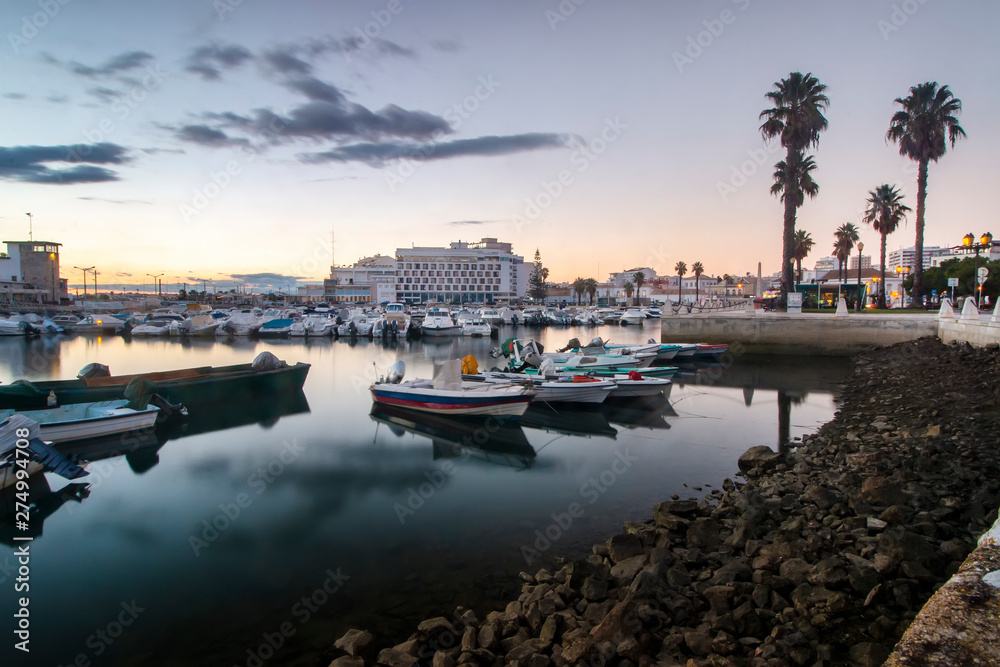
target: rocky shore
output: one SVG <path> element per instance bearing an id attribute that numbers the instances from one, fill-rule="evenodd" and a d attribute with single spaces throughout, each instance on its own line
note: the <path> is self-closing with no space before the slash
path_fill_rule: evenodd
<path id="1" fill-rule="evenodd" d="M 393 647 L 378 647 L 371 633 L 353 629 L 334 644 L 341 656 L 331 666 L 390 665 L 525 665 L 533 667 L 572 665 L 881 665 L 926 600 L 953 574 L 994 519 L 1000 499 L 1000 451 L 995 440 L 1000 428 L 1000 356 L 997 351 L 943 345 L 935 339 L 924 339 L 870 352 L 855 360 L 855 371 L 843 388 L 842 405 L 835 419 L 790 451 L 778 453 L 767 447 L 752 447 L 738 461 L 742 478 L 701 499 L 671 499 L 656 506 L 649 522 L 628 524 L 584 560 L 564 561 L 551 571 L 524 572 L 521 597 L 482 617 L 459 607 L 452 616 L 424 620 L 409 640 Z"/>

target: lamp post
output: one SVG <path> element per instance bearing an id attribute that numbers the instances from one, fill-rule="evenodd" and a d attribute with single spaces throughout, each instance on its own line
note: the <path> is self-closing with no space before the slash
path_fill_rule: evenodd
<path id="1" fill-rule="evenodd" d="M 29 241 L 33 241 L 33 214 L 29 212 L 25 214 L 29 217 Z"/>
<path id="2" fill-rule="evenodd" d="M 905 293 L 903 283 L 908 276 L 912 268 L 908 266 L 897 266 L 895 270 L 900 281 L 899 291 L 900 305 L 901 309 L 904 305 L 903 302 L 905 298 Z"/>
<path id="3" fill-rule="evenodd" d="M 858 244 L 859 255 L 858 278 L 858 294 L 856 306 L 857 312 L 861 312 L 862 308 L 862 253 L 864 245 L 861 241 Z"/>
<path id="4" fill-rule="evenodd" d="M 96 267 L 79 267 L 75 266 L 73 267 L 83 272 L 84 299 L 86 299 L 87 289 L 87 281 L 86 276 L 87 272 L 92 270 Z"/>
<path id="5" fill-rule="evenodd" d="M 987 232 L 982 235 L 977 244 L 975 237 L 970 233 L 963 237 L 963 246 L 975 250 L 975 272 L 976 302 L 977 307 L 979 309 L 982 290 L 982 281 L 980 281 L 978 274 L 978 261 L 979 251 L 984 248 L 991 248 L 993 238 L 991 233 Z"/>
<path id="6" fill-rule="evenodd" d="M 157 279 L 161 276 L 165 274 L 161 273 L 159 274 L 145 274 L 148 276 L 152 278 L 153 280 L 153 285 L 154 291 L 158 294 L 159 292 L 157 286 Z"/>

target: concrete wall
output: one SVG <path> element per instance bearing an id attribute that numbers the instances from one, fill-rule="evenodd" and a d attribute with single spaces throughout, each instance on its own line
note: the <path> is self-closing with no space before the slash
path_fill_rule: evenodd
<path id="1" fill-rule="evenodd" d="M 744 314 L 664 316 L 661 320 L 661 342 L 740 343 L 744 352 L 755 354 L 850 356 L 862 350 L 937 335 L 938 320 L 934 315 L 879 315 L 867 314 L 842 316 L 802 314 L 764 313 L 751 311 Z"/>
<path id="2" fill-rule="evenodd" d="M 938 315 L 938 337 L 945 343 L 966 342 L 975 347 L 983 347 L 1000 344 L 1000 304 L 994 311 L 992 317 L 988 315 L 981 315 L 970 299 L 960 315 L 954 312 L 950 304 L 946 302 L 941 308 Z"/>

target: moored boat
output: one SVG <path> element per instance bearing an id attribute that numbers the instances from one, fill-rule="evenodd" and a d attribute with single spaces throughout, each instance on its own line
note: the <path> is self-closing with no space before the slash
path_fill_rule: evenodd
<path id="1" fill-rule="evenodd" d="M 58 444 L 75 441 L 108 436 L 153 426 L 160 409 L 154 405 L 147 405 L 141 409 L 128 408 L 129 400 L 120 400 L 79 403 L 28 411 L 0 410 L 0 421 L 6 420 L 16 413 L 39 424 L 40 439 Z"/>
<path id="2" fill-rule="evenodd" d="M 521 384 L 496 384 L 463 380 L 460 373 L 461 363 L 456 360 L 437 364 L 434 380 L 420 379 L 402 382 L 405 367 L 402 362 L 396 362 L 385 380 L 371 384 L 370 389 L 374 403 L 397 406 L 420 412 L 457 415 L 502 415 L 519 416 L 524 413 L 534 394 L 528 386 Z"/>

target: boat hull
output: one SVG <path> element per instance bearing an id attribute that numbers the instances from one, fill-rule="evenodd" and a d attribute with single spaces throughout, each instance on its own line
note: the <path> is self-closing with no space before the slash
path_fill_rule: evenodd
<path id="1" fill-rule="evenodd" d="M 532 394 L 525 392 L 523 387 L 511 392 L 505 386 L 504 391 L 492 391 L 482 385 L 483 391 L 475 392 L 458 390 L 454 391 L 435 390 L 431 388 L 424 389 L 387 384 L 371 386 L 371 391 L 374 402 L 427 413 L 459 415 L 500 415 L 519 416 L 523 414 L 532 398 Z"/>
<path id="2" fill-rule="evenodd" d="M 123 401 L 114 401 L 112 405 L 103 405 L 99 402 L 89 409 L 86 417 L 57 421 L 55 416 L 52 421 L 43 421 L 42 414 L 51 412 L 57 415 L 60 409 L 28 411 L 19 413 L 39 422 L 39 436 L 42 440 L 58 444 L 104 437 L 152 427 L 155 423 L 159 412 L 158 407 L 150 406 L 144 410 L 134 410 L 118 406 Z M 15 411 L 0 412 L 0 419 L 5 419 Z M 97 410 L 94 414 L 90 415 L 90 410 Z"/>

